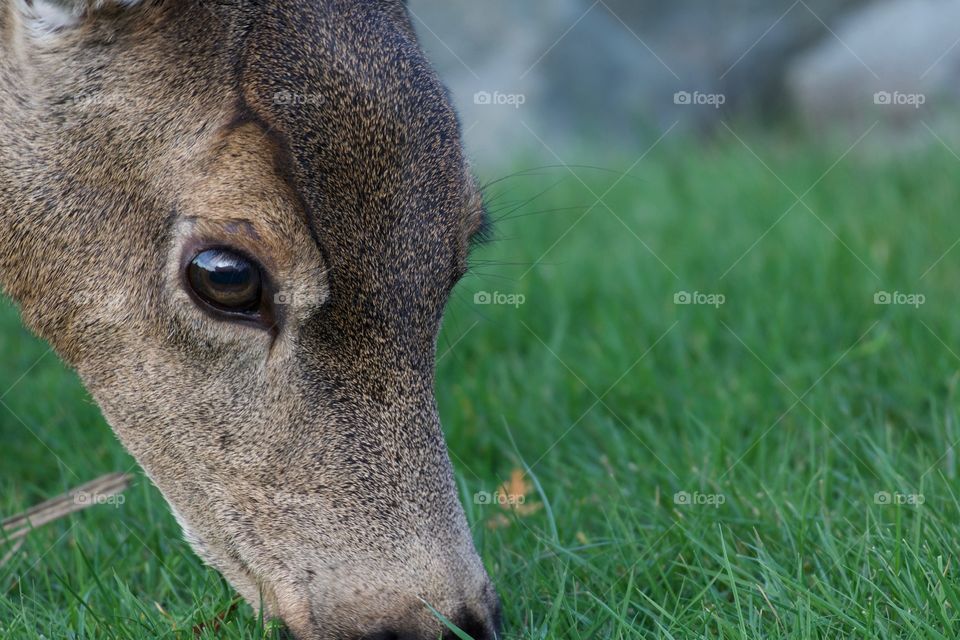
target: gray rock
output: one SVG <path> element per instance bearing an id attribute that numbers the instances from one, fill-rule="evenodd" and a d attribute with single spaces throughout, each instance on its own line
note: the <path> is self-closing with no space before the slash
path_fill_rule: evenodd
<path id="1" fill-rule="evenodd" d="M 708 130 L 726 116 L 783 114 L 784 76 L 794 56 L 828 31 L 825 26 L 865 0 L 727 0 L 722 6 L 697 0 L 678 0 L 668 3 L 657 0 L 483 0 L 409 0 L 421 41 L 450 87 L 463 117 L 468 147 L 483 163 L 501 164 L 527 147 L 549 162 L 556 162 L 555 154 L 567 162 L 584 146 L 638 153 L 675 122 L 689 130 Z"/>
<path id="2" fill-rule="evenodd" d="M 897 125 L 906 125 L 935 120 L 939 113 L 956 107 L 960 75 L 960 3 L 950 0 L 886 0 L 852 14 L 835 29 L 836 35 L 824 38 L 821 43 L 796 59 L 788 68 L 787 79 L 791 99 L 806 123 L 817 128 L 848 125 L 864 126 L 878 120 Z"/>

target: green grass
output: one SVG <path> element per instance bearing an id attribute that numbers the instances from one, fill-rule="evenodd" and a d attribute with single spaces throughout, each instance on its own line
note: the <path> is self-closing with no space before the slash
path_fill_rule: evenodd
<path id="1" fill-rule="evenodd" d="M 488 189 L 500 238 L 476 255 L 474 272 L 457 291 L 439 345 L 438 398 L 453 458 L 478 547 L 504 599 L 508 638 L 960 638 L 960 509 L 957 464 L 960 315 L 956 311 L 960 247 L 938 261 L 960 236 L 958 161 L 942 147 L 900 156 L 854 151 L 823 176 L 855 138 L 828 147 L 781 139 L 749 138 L 749 143 L 769 169 L 729 134 L 707 146 L 666 139 L 624 178 L 598 170 L 554 168 L 515 176 Z M 100 506 L 34 532 L 18 555 L 0 570 L 0 638 L 192 638 L 222 638 L 274 637 L 245 605 L 228 614 L 219 631 L 208 623 L 229 609 L 234 596 L 221 578 L 192 555 L 157 491 L 141 475 L 120 508 Z M 14 307 L 4 302 L 0 314 L 0 423 L 0 513 L 11 514 L 97 475 L 133 467 L 75 377 L 20 327 Z M 495 490 L 516 468 L 529 468 L 534 508 L 520 513 L 474 503 L 474 492 Z M 879 290 L 925 294 L 921 307 L 873 304 Z M 526 296 L 520 307 L 473 304 L 479 290 Z M 724 295 L 720 307 L 673 304 L 679 291 Z M 923 496 L 923 505 L 876 503 L 876 493 Z M 675 504 L 678 491 L 712 504 Z"/>

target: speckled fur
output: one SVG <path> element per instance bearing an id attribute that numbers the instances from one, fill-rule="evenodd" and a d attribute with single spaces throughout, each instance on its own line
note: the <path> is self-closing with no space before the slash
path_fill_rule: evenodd
<path id="1" fill-rule="evenodd" d="M 434 342 L 450 289 L 464 271 L 470 239 L 482 225 L 482 207 L 461 150 L 458 121 L 443 88 L 421 53 L 400 0 L 220 1 L 157 0 L 136 5 L 101 2 L 77 6 L 78 22 L 47 34 L 34 29 L 24 0 L 0 0 L 0 286 L 20 304 L 24 321 L 76 368 L 117 434 L 164 494 L 197 553 L 222 572 L 249 602 L 284 620 L 299 639 L 355 638 L 389 630 L 399 638 L 436 637 L 441 628 L 424 601 L 478 637 L 491 637 L 498 617 L 496 596 L 480 563 L 455 488 L 433 397 Z M 203 241 L 230 245 L 259 259 L 276 289 L 293 295 L 271 330 L 212 319 L 194 304 L 181 284 L 184 255 Z"/>

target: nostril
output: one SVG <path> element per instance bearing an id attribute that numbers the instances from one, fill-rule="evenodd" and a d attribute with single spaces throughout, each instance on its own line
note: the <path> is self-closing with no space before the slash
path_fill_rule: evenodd
<path id="1" fill-rule="evenodd" d="M 381 631 L 363 636 L 360 640 L 404 640 L 409 636 L 405 636 L 397 632 L 391 631 Z"/>
<path id="2" fill-rule="evenodd" d="M 438 640 L 460 640 L 464 637 L 468 637 L 474 640 L 498 640 L 501 627 L 501 608 L 498 598 L 492 606 L 490 617 L 475 614 L 464 607 L 457 616 L 451 616 L 450 620 L 461 632 L 450 630 L 444 631 L 441 636 L 436 630 L 425 635 L 421 632 L 383 630 L 363 635 L 356 640 Z"/>
<path id="3" fill-rule="evenodd" d="M 496 637 L 496 629 L 492 629 L 473 613 L 467 612 L 460 616 L 456 623 L 460 630 L 465 633 L 474 640 L 494 640 Z M 458 640 L 462 637 L 452 631 L 448 631 L 441 637 L 445 640 Z"/>
<path id="4" fill-rule="evenodd" d="M 393 631 L 381 631 L 363 636 L 360 640 L 404 640 L 405 636 Z"/>
<path id="5" fill-rule="evenodd" d="M 491 631 L 488 625 L 472 614 L 467 614 L 460 617 L 455 624 L 461 631 L 474 640 L 495 640 L 497 636 L 495 631 Z M 395 631 L 385 630 L 362 636 L 361 640 L 420 640 L 421 636 Z M 445 631 L 442 636 L 442 640 L 459 640 L 463 637 L 452 631 Z M 437 638 L 437 635 L 432 635 L 428 638 Z"/>

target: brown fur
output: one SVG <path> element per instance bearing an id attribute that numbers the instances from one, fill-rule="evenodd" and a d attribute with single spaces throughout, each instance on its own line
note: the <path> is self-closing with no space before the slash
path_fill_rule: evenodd
<path id="1" fill-rule="evenodd" d="M 120 438 L 164 494 L 198 554 L 222 572 L 249 602 L 284 620 L 298 638 L 436 637 L 442 628 L 424 601 L 478 637 L 494 637 L 498 602 L 476 552 L 457 495 L 432 396 L 435 338 L 450 290 L 465 269 L 469 241 L 482 224 L 482 208 L 461 151 L 458 122 L 440 83 L 423 58 L 400 0 L 340 0 L 237 2 L 163 0 L 130 7 L 68 4 L 78 19 L 52 33 L 39 28 L 26 0 L 0 1 L 0 286 L 21 305 L 23 320 L 76 368 Z M 207 244 L 227 245 L 258 260 L 276 290 L 292 296 L 291 304 L 277 304 L 270 328 L 212 318 L 187 292 L 182 269 L 195 250 Z M 282 91 L 310 98 L 299 104 L 278 104 Z"/>

